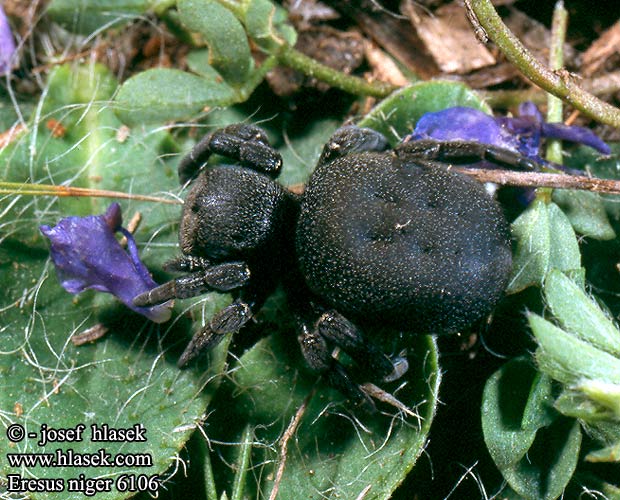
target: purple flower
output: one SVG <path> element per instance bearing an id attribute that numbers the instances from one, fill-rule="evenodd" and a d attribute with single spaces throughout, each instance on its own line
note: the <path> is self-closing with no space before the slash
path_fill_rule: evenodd
<path id="1" fill-rule="evenodd" d="M 157 286 L 139 257 L 137 247 L 133 236 L 121 226 L 122 222 L 121 209 L 119 203 L 112 203 L 104 215 L 81 217 L 68 217 L 63 219 L 53 228 L 44 225 L 39 228 L 51 241 L 51 257 L 62 285 L 68 292 L 76 294 L 86 289 L 90 289 L 113 294 L 131 309 L 155 322 L 166 322 L 171 316 L 170 303 L 147 307 L 135 307 L 132 298 Z M 117 231 L 126 236 L 128 253 L 120 244 L 115 235 Z"/>
<path id="2" fill-rule="evenodd" d="M 12 32 L 7 18 L 0 4 L 0 75 L 4 76 L 9 73 L 11 70 L 16 49 Z"/>
<path id="3" fill-rule="evenodd" d="M 542 164 L 549 164 L 539 154 L 542 138 L 559 139 L 587 145 L 606 155 L 611 153 L 609 146 L 587 128 L 576 126 L 569 126 L 559 123 L 545 123 L 539 111 L 533 103 L 527 102 L 520 105 L 518 117 L 500 117 L 496 118 L 476 109 L 464 107 L 453 107 L 437 112 L 426 113 L 419 120 L 413 133 L 407 140 L 432 139 L 449 141 L 454 140 L 470 140 L 500 147 L 517 152 Z"/>

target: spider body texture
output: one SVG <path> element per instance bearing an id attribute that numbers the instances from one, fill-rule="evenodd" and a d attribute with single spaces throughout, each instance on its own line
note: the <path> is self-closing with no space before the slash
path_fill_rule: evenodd
<path id="1" fill-rule="evenodd" d="M 297 338 L 307 364 L 341 392 L 355 400 L 370 400 L 333 355 L 335 347 L 342 349 L 375 380 L 388 381 L 400 377 L 408 367 L 405 358 L 389 357 L 376 347 L 371 336 L 363 335 L 360 325 L 385 325 L 406 333 L 454 333 L 488 316 L 504 292 L 511 267 L 510 232 L 501 208 L 480 183 L 450 169 L 451 164 L 486 160 L 500 165 L 531 169 L 531 160 L 509 151 L 473 142 L 411 141 L 391 149 L 383 135 L 373 130 L 350 126 L 337 130 L 325 146 L 317 166 L 302 195 L 294 195 L 276 181 L 283 160 L 268 143 L 265 133 L 254 125 L 238 124 L 214 131 L 201 140 L 178 167 L 181 182 L 193 182 L 185 202 L 180 229 L 181 256 L 167 267 L 185 274 L 133 299 L 136 305 L 154 304 L 173 298 L 185 298 L 215 290 L 233 292 L 234 302 L 215 315 L 193 338 L 178 362 L 184 365 L 227 335 L 239 331 L 258 311 L 280 282 L 285 286 L 298 327 Z M 237 160 L 238 165 L 204 166 L 212 152 Z"/>

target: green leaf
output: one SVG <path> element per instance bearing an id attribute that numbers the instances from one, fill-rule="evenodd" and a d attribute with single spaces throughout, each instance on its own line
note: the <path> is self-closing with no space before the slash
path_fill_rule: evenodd
<path id="1" fill-rule="evenodd" d="M 616 143 L 610 144 L 613 153 L 607 157 L 601 157 L 600 153 L 586 146 L 581 146 L 571 149 L 570 155 L 566 155 L 565 162 L 566 166 L 577 169 L 581 169 L 587 172 L 594 177 L 606 179 L 619 179 L 619 175 L 617 166 L 620 153 L 620 144 Z M 612 220 L 617 223 L 620 218 L 620 207 L 618 202 L 619 198 L 618 195 L 600 195 L 607 213 Z"/>
<path id="2" fill-rule="evenodd" d="M 136 17 L 153 9 L 160 4 L 165 3 L 160 0 L 53 0 L 49 5 L 46 12 L 49 17 L 70 31 L 85 34 L 91 34 L 102 28 L 107 28 L 129 22 Z"/>
<path id="3" fill-rule="evenodd" d="M 253 62 L 246 33 L 242 25 L 233 14 L 233 13 L 214 0 L 178 0 L 177 5 L 181 22 L 190 30 L 198 32 L 205 38 L 210 50 L 210 63 L 229 84 L 238 85 L 246 81 L 253 68 Z"/>
<path id="4" fill-rule="evenodd" d="M 202 77 L 178 70 L 163 68 L 158 68 L 142 72 L 127 80 L 121 87 L 116 97 L 114 105 L 116 112 L 123 121 L 129 124 L 135 124 L 157 122 L 181 119 L 196 114 L 208 106 L 224 105 L 236 101 L 236 95 L 233 89 L 214 72 L 209 74 L 204 69 Z"/>
<path id="5" fill-rule="evenodd" d="M 500 500 L 523 500 L 523 496 L 522 496 L 517 493 L 511 488 L 509 484 L 505 483 L 500 492 L 497 493 L 501 496 L 497 497 L 502 499 Z"/>
<path id="6" fill-rule="evenodd" d="M 616 426 L 620 416 L 620 385 L 618 381 L 620 374 L 620 332 L 592 298 L 587 296 L 583 289 L 559 271 L 552 269 L 545 280 L 544 291 L 548 306 L 561 329 L 534 315 L 530 315 L 530 324 L 540 346 L 536 354 L 541 370 L 566 385 L 555 402 L 555 408 L 564 415 L 579 419 L 589 426 L 591 435 L 598 427 L 611 423 Z M 592 458 L 599 461 L 614 460 L 616 447 L 620 445 L 620 438 L 611 442 L 603 439 L 604 449 L 594 454 Z"/>
<path id="7" fill-rule="evenodd" d="M 620 420 L 620 385 L 593 380 L 583 380 L 564 389 L 555 402 L 555 408 L 564 415 L 576 418 L 595 427 L 602 423 L 611 422 L 617 425 L 617 421 Z"/>
<path id="8" fill-rule="evenodd" d="M 515 293 L 522 290 L 531 285 L 541 285 L 547 274 L 551 268 L 574 272 L 580 269 L 580 255 L 578 243 L 573 229 L 569 221 L 562 211 L 553 203 L 546 204 L 542 201 L 536 201 L 511 224 L 512 234 L 517 246 L 513 261 L 512 277 L 507 288 L 507 293 Z"/>
<path id="9" fill-rule="evenodd" d="M 488 379 L 484 389 L 481 410 L 484 439 L 488 449 L 494 461 L 500 470 L 513 465 L 522 459 L 532 444 L 536 435 L 537 426 L 531 427 L 529 419 L 524 423 L 524 410 L 530 397 L 530 388 L 535 379 L 535 371 L 531 363 L 523 359 L 515 359 L 505 364 Z M 534 412 L 531 407 L 529 413 Z"/>
<path id="10" fill-rule="evenodd" d="M 431 82 L 420 82 L 393 93 L 379 104 L 358 123 L 359 126 L 372 128 L 384 134 L 392 145 L 399 143 L 403 137 L 411 133 L 420 117 L 425 113 L 438 111 L 455 106 L 464 106 L 490 113 L 490 108 L 468 87 L 459 83 L 443 81 L 435 81 Z"/>
<path id="11" fill-rule="evenodd" d="M 613 239 L 617 236 L 609 221 L 602 198 L 599 194 L 585 191 L 567 190 L 557 189 L 553 191 L 553 199 L 564 212 L 567 216 L 576 232 L 585 236 L 600 240 L 608 240 Z"/>
<path id="12" fill-rule="evenodd" d="M 588 397 L 581 391 L 565 388 L 559 395 L 556 400 L 554 406 L 556 410 L 564 415 L 582 420 L 585 422 L 593 422 L 607 418 L 611 415 L 608 410 L 599 405 L 595 404 L 593 400 Z"/>
<path id="13" fill-rule="evenodd" d="M 525 457 L 513 466 L 501 470 L 503 476 L 513 489 L 524 498 L 530 500 L 553 500 L 559 498 L 563 493 L 574 473 L 578 462 L 582 436 L 579 422 L 571 419 L 560 418 L 549 427 L 540 430 L 537 434 L 537 438 Z"/>
<path id="14" fill-rule="evenodd" d="M 594 437 L 597 441 L 603 445 L 601 448 L 592 450 L 586 455 L 585 460 L 589 462 L 595 462 L 599 463 L 612 462 L 620 463 L 620 427 L 616 418 L 616 421 L 606 420 L 595 422 L 587 426 L 588 433 Z"/>
<path id="15" fill-rule="evenodd" d="M 250 0 L 244 14 L 244 23 L 249 35 L 257 44 L 260 47 L 266 51 L 272 53 L 285 43 L 294 47 L 297 38 L 295 30 L 290 26 L 285 23 L 287 16 L 286 11 L 269 0 Z"/>
<path id="16" fill-rule="evenodd" d="M 614 324 L 601 309 L 596 302 L 586 295 L 582 288 L 578 286 L 575 282 L 556 269 L 552 269 L 548 274 L 544 284 L 544 292 L 547 303 L 553 315 L 558 321 L 563 329 L 573 334 L 592 345 L 610 354 L 620 356 L 620 332 Z"/>
<path id="17" fill-rule="evenodd" d="M 382 388 L 390 392 L 400 385 L 406 385 L 394 395 L 416 411 L 420 418 L 384 415 L 366 415 L 362 410 L 343 403 L 341 394 L 321 382 L 304 415 L 300 426 L 289 444 L 286 465 L 279 489 L 279 498 L 312 498 L 319 492 L 345 498 L 357 498 L 368 486 L 373 485 L 364 498 L 369 500 L 389 497 L 411 469 L 424 447 L 436 405 L 439 383 L 436 346 L 431 338 L 411 336 L 397 347 L 407 347 L 410 370 L 402 379 L 390 384 L 382 384 Z M 211 436 L 221 441 L 238 441 L 243 421 L 254 426 L 258 443 L 273 443 L 278 439 L 294 413 L 311 390 L 316 376 L 298 368 L 304 366 L 293 334 L 294 326 L 289 319 L 288 326 L 280 327 L 280 333 L 260 342 L 242 356 L 232 369 L 232 381 L 218 397 L 227 401 L 229 410 L 220 406 L 210 422 Z M 265 497 L 269 496 L 279 458 L 277 449 L 261 446 L 255 449 L 257 463 L 265 464 L 260 474 L 260 489 Z M 380 337 L 382 347 L 392 345 L 393 339 Z M 394 408 L 382 404 L 381 409 L 391 414 L 396 413 Z"/>
<path id="18" fill-rule="evenodd" d="M 580 424 L 569 419 L 553 417 L 548 408 L 549 381 L 538 377 L 531 363 L 523 359 L 515 359 L 507 363 L 488 380 L 483 393 L 482 416 L 482 425 L 485 442 L 494 461 L 511 488 L 524 498 L 535 500 L 552 500 L 560 496 L 573 475 L 577 463 L 581 441 Z"/>
<path id="19" fill-rule="evenodd" d="M 540 372 L 536 373 L 524 411 L 521 425 L 524 430 L 536 430 L 549 425 L 554 421 L 557 416 L 557 412 L 553 409 L 553 380 L 548 375 Z"/>
<path id="20" fill-rule="evenodd" d="M 209 48 L 202 48 L 190 51 L 187 55 L 186 60 L 188 67 L 192 72 L 209 79 L 221 79 L 221 76 L 210 64 Z"/>
<path id="21" fill-rule="evenodd" d="M 17 452 L 53 452 L 71 448 L 76 453 L 95 453 L 102 448 L 112 455 L 120 453 L 147 453 L 152 457 L 153 467 L 92 468 L 54 467 L 10 468 L 6 460 L 0 461 L 1 473 L 68 480 L 83 472 L 88 478 L 109 477 L 116 479 L 120 473 L 164 474 L 203 415 L 224 367 L 226 345 L 213 352 L 208 367 L 179 371 L 175 362 L 193 324 L 183 316 L 169 324 L 155 325 L 128 310 L 109 295 L 88 291 L 74 297 L 61 288 L 48 257 L 48 245 L 38 230 L 40 223 L 55 224 L 62 216 L 101 213 L 109 202 L 100 199 L 82 198 L 17 197 L 1 199 L 0 280 L 5 284 L 0 304 L 3 339 L 0 355 L 0 410 L 6 423 L 18 423 L 30 432 L 39 432 L 42 424 L 55 428 L 73 428 L 82 422 L 87 428 L 83 442 L 52 442 L 40 448 L 32 437 L 10 446 L 7 439 L 0 439 L 0 455 Z M 175 186 L 174 166 L 163 160 L 172 140 L 164 129 L 141 127 L 122 132 L 122 125 L 108 104 L 115 87 L 112 75 L 101 65 L 87 66 L 61 66 L 50 77 L 45 100 L 40 103 L 29 126 L 30 132 L 0 152 L 0 163 L 6 178 L 36 182 L 70 182 L 75 185 L 149 194 L 168 192 Z M 152 268 L 158 269 L 176 247 L 179 207 L 132 201 L 122 203 L 126 216 L 141 211 L 143 222 L 135 236 L 145 261 Z M 105 424 L 115 428 L 129 428 L 140 423 L 146 430 L 147 442 L 91 442 L 90 424 Z M 106 336 L 92 344 L 74 346 L 71 336 L 101 324 L 108 329 Z M 206 315 L 226 302 L 226 296 L 208 295 L 202 301 Z M 60 121 L 66 128 L 63 135 L 55 137 L 45 124 L 50 117 Z M 130 494 L 113 489 L 97 498 L 123 498 Z M 82 493 L 65 491 L 61 496 L 71 500 L 84 498 Z M 52 493 L 36 492 L 32 498 L 58 498 Z"/>
<path id="22" fill-rule="evenodd" d="M 615 384 L 620 384 L 620 359 L 613 356 L 581 340 L 559 328 L 543 318 L 535 314 L 528 314 L 528 320 L 531 328 L 540 346 L 536 353 L 536 358 L 541 370 L 548 374 L 555 379 L 565 384 L 574 384 L 583 379 L 595 380 Z"/>
<path id="23" fill-rule="evenodd" d="M 589 435 L 591 435 L 597 442 L 601 443 L 605 446 L 616 446 L 620 441 L 620 426 L 617 421 L 603 420 L 593 425 L 586 422 L 584 425 Z"/>

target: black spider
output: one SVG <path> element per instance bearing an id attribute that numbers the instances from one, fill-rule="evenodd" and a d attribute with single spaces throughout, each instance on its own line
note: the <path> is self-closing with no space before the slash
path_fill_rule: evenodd
<path id="1" fill-rule="evenodd" d="M 136 305 L 151 305 L 173 298 L 185 298 L 211 291 L 231 291 L 236 298 L 195 335 L 178 362 L 181 367 L 227 335 L 239 331 L 257 312 L 279 283 L 284 282 L 299 329 L 298 338 L 305 361 L 333 386 L 359 402 L 369 399 L 331 354 L 338 346 L 377 380 L 394 380 L 408 368 L 404 358 L 388 359 L 355 325 L 379 324 L 414 333 L 452 333 L 469 326 L 489 314 L 502 295 L 511 267 L 509 228 L 499 205 L 479 182 L 449 170 L 448 163 L 470 163 L 482 159 L 503 165 L 531 168 L 533 162 L 517 154 L 475 142 L 416 141 L 404 143 L 391 150 L 384 136 L 372 130 L 351 126 L 338 129 L 327 144 L 302 196 L 293 195 L 274 180 L 281 168 L 282 158 L 268 143 L 265 133 L 256 127 L 239 123 L 209 134 L 180 162 L 179 177 L 183 184 L 197 177 L 185 201 L 180 229 L 180 244 L 183 255 L 167 267 L 186 274 L 133 299 Z M 212 152 L 240 161 L 242 166 L 215 166 L 202 169 Z"/>

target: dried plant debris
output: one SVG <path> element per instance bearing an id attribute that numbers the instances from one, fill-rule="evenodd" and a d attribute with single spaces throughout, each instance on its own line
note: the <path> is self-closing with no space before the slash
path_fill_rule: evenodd
<path id="1" fill-rule="evenodd" d="M 317 0 L 286 0 L 282 3 L 286 7 L 290 20 L 300 29 L 306 28 L 312 24 L 317 22 L 332 21 L 340 17 L 338 12 L 324 3 Z"/>
<path id="2" fill-rule="evenodd" d="M 360 34 L 354 31 L 343 32 L 327 26 L 319 27 L 311 27 L 299 32 L 296 48 L 305 54 L 328 66 L 349 75 L 364 62 L 364 42 Z M 268 74 L 267 79 L 273 91 L 280 96 L 290 96 L 303 87 L 312 87 L 322 91 L 328 90 L 328 85 L 313 78 L 308 77 L 288 67 L 279 67 Z"/>
<path id="3" fill-rule="evenodd" d="M 410 20 L 418 35 L 440 69 L 446 73 L 464 74 L 476 69 L 496 64 L 496 60 L 486 47 L 477 40 L 466 15 L 465 8 L 462 4 L 454 3 L 444 5 L 431 14 L 428 10 L 421 8 L 412 1 L 403 2 L 403 10 Z"/>
<path id="4" fill-rule="evenodd" d="M 97 60 L 103 63 L 121 78 L 126 78 L 137 72 L 142 71 L 155 67 L 174 67 L 178 69 L 186 69 L 185 57 L 189 50 L 188 45 L 180 42 L 177 38 L 173 36 L 163 23 L 155 23 L 142 20 L 135 22 L 118 32 L 106 33 L 102 40 L 95 47 Z"/>
<path id="5" fill-rule="evenodd" d="M 32 28 L 36 23 L 37 18 L 41 15 L 45 2 L 40 2 L 28 0 L 5 0 L 2 4 L 4 10 L 7 16 L 11 18 L 15 32 L 19 37 L 23 38 L 27 37 Z"/>
<path id="6" fill-rule="evenodd" d="M 585 76 L 591 76 L 606 69 L 617 69 L 620 58 L 620 21 L 618 21 L 602 33 L 600 37 L 592 43 L 588 49 L 583 53 L 581 73 Z"/>
<path id="7" fill-rule="evenodd" d="M 551 42 L 551 31 L 543 24 L 530 17 L 516 8 L 510 8 L 508 16 L 504 17 L 503 20 L 508 27 L 536 57 L 542 61 L 547 61 L 549 56 L 549 49 Z M 563 48 L 564 63 L 567 68 L 572 69 L 577 68 L 577 59 L 578 53 L 569 43 L 564 43 Z"/>
<path id="8" fill-rule="evenodd" d="M 356 25 L 369 38 L 409 70 L 425 80 L 440 75 L 440 71 L 432 57 L 428 53 L 424 45 L 406 17 L 384 9 L 378 8 L 377 3 L 372 0 L 325 0 L 328 4 L 353 20 Z"/>
<path id="9" fill-rule="evenodd" d="M 368 63 L 372 70 L 372 78 L 390 83 L 394 85 L 403 86 L 407 85 L 409 82 L 394 60 L 374 43 L 370 41 L 366 41 L 365 46 L 365 56 Z"/>
<path id="10" fill-rule="evenodd" d="M 431 12 L 428 5 L 408 0 L 400 2 L 400 12 L 393 12 L 379 6 L 371 0 L 324 0 L 327 4 L 348 18 L 370 39 L 409 71 L 424 79 L 443 76 L 461 79 L 474 88 L 484 88 L 522 79 L 519 71 L 511 64 L 505 61 L 500 54 L 479 42 L 470 26 L 462 2 L 446 2 Z M 551 33 L 545 25 L 511 6 L 512 2 L 508 1 L 500 4 L 505 5 L 503 18 L 508 26 L 541 61 L 547 61 Z M 564 46 L 565 64 L 569 70 L 577 70 L 578 52 L 567 42 Z M 431 7 L 437 6 L 436 1 Z"/>
<path id="11" fill-rule="evenodd" d="M 549 29 L 543 24 L 537 21 L 515 8 L 510 7 L 507 14 L 503 19 L 507 26 L 540 61 L 546 63 L 549 56 L 548 48 L 551 41 L 551 34 Z M 522 78 L 519 69 L 499 56 L 497 64 L 479 69 L 463 75 L 464 81 L 470 86 L 477 89 L 489 87 Z M 578 62 L 578 52 L 566 42 L 563 47 L 565 66 L 571 70 L 576 70 Z"/>

